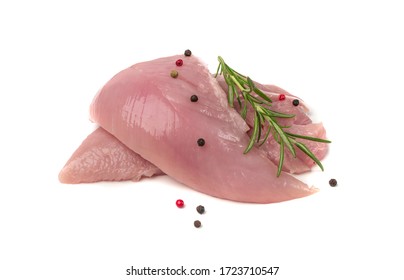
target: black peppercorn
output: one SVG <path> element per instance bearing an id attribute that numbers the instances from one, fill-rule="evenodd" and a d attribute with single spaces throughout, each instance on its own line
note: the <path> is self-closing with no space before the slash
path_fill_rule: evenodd
<path id="1" fill-rule="evenodd" d="M 201 147 L 205 145 L 205 140 L 203 138 L 199 138 L 197 141 L 198 146 L 202 146 Z"/>
<path id="2" fill-rule="evenodd" d="M 292 103 L 293 103 L 294 106 L 298 106 L 299 104 L 299 100 L 298 99 L 294 99 Z"/>
<path id="3" fill-rule="evenodd" d="M 201 227 L 201 222 L 199 220 L 195 220 L 194 222 L 194 226 L 197 228 Z"/>
<path id="4" fill-rule="evenodd" d="M 188 49 L 186 51 L 185 49 L 184 55 L 187 56 L 191 56 L 192 52 Z"/>
<path id="5" fill-rule="evenodd" d="M 332 188 L 333 187 L 337 186 L 337 180 L 335 179 L 331 179 L 329 180 L 329 184 Z"/>
<path id="6" fill-rule="evenodd" d="M 196 207 L 196 209 L 199 214 L 203 214 L 205 211 L 205 210 L 204 206 L 200 205 Z"/>
<path id="7" fill-rule="evenodd" d="M 192 95 L 190 99 L 192 103 L 193 102 L 197 102 L 198 100 L 198 99 L 197 95 Z"/>

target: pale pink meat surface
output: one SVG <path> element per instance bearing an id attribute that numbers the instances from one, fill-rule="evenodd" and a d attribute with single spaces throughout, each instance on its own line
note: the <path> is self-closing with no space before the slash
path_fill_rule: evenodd
<path id="1" fill-rule="evenodd" d="M 73 154 L 59 174 L 59 180 L 63 183 L 73 184 L 82 183 L 88 183 L 102 181 L 111 181 L 130 180 L 137 181 L 144 177 L 150 177 L 154 175 L 159 175 L 163 174 L 157 167 L 150 163 L 128 148 L 108 132 L 101 128 L 97 128 L 94 132 L 90 134 Z"/>
<path id="2" fill-rule="evenodd" d="M 141 157 L 121 143 L 113 136 L 101 128 L 97 128 L 83 143 L 71 157 L 59 176 L 63 183 L 71 183 L 94 182 L 106 180 L 110 181 L 129 180 L 137 181 L 142 177 L 149 177 L 153 175 L 160 175 L 164 173 L 151 163 Z M 305 114 L 308 110 L 300 98 L 302 106 L 296 107 L 291 104 L 292 100 L 297 98 L 281 88 L 273 85 L 263 85 L 256 82 L 254 83 L 268 96 L 273 100 L 272 109 L 279 112 L 297 115 L 291 119 L 279 120 L 285 124 L 293 125 L 293 127 L 287 130 L 293 133 L 308 135 L 315 137 L 322 138 L 326 137 L 324 127 L 320 124 L 312 124 L 310 118 Z M 310 170 L 314 163 L 312 160 L 297 149 L 297 156 L 295 159 L 288 150 L 286 151 L 283 166 L 283 170 L 291 173 L 302 173 Z M 279 145 L 271 136 L 261 148 L 272 162 L 278 165 L 279 159 Z M 304 140 L 300 140 L 321 160 L 324 158 L 328 149 L 327 144 Z M 224 91 L 227 91 L 227 85 L 222 76 L 218 76 L 217 80 Z M 100 151 L 106 147 L 117 147 L 106 153 L 97 152 L 95 157 L 95 151 Z M 248 113 L 246 122 L 252 126 L 253 122 L 253 115 Z M 279 102 L 279 94 L 285 94 L 286 99 Z M 240 109 L 236 102 L 234 105 L 237 110 Z M 103 167 L 103 171 L 99 169 L 99 165 Z M 119 161 L 119 168 L 116 166 Z M 93 165 L 88 163 L 93 161 Z"/>
<path id="3" fill-rule="evenodd" d="M 196 58 L 179 55 L 137 64 L 120 72 L 107 83 L 95 97 L 90 109 L 91 118 L 125 145 L 145 159 L 158 167 L 165 173 L 195 190 L 217 197 L 236 201 L 262 203 L 278 202 L 306 196 L 318 191 L 286 173 L 282 173 L 280 177 L 276 177 L 277 168 L 266 156 L 264 152 L 254 148 L 247 154 L 242 153 L 250 140 L 247 134 L 249 127 L 236 111 L 228 106 L 226 95 L 204 65 Z M 174 64 L 177 59 L 181 59 L 185 62 L 180 68 Z M 171 70 L 178 70 L 178 77 L 173 79 L 170 75 Z M 204 147 L 196 144 L 201 137 L 206 141 Z M 197 95 L 199 99 L 196 103 L 189 100 L 192 95 Z"/>

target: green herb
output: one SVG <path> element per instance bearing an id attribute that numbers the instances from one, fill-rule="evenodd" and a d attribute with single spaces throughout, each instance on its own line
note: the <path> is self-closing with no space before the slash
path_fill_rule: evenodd
<path id="1" fill-rule="evenodd" d="M 277 177 L 281 174 L 284 158 L 285 147 L 289 150 L 294 157 L 296 157 L 295 146 L 312 159 L 323 171 L 324 169 L 321 163 L 313 153 L 309 150 L 307 146 L 296 139 L 304 139 L 312 141 L 327 143 L 332 143 L 329 140 L 291 133 L 284 131 L 284 127 L 278 124 L 277 118 L 292 118 L 296 115 L 290 114 L 286 114 L 269 109 L 273 101 L 259 89 L 250 78 L 239 73 L 226 64 L 222 57 L 218 56 L 219 64 L 215 78 L 219 75 L 223 75 L 224 79 L 228 86 L 228 102 L 232 108 L 236 99 L 241 109 L 240 114 L 245 120 L 247 115 L 247 103 L 251 105 L 254 112 L 254 123 L 252 132 L 249 143 L 244 152 L 247 153 L 252 149 L 255 143 L 259 143 L 260 145 L 264 144 L 271 133 L 273 138 L 280 144 L 280 153 L 277 173 Z M 262 134 L 262 128 L 267 123 L 267 130 L 264 136 Z"/>

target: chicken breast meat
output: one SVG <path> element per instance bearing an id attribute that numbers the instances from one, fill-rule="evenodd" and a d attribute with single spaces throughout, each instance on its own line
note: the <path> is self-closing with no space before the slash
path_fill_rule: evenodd
<path id="1" fill-rule="evenodd" d="M 113 174 L 115 168 L 121 172 L 115 180 L 138 180 L 142 177 L 165 173 L 180 182 L 200 192 L 220 198 L 243 202 L 264 203 L 279 202 L 302 197 L 315 193 L 317 189 L 308 186 L 285 171 L 277 178 L 277 167 L 268 154 L 268 149 L 255 147 L 249 153 L 243 154 L 249 142 L 248 132 L 251 126 L 240 115 L 235 108 L 229 106 L 223 84 L 212 76 L 206 66 L 196 57 L 179 55 L 136 64 L 122 71 L 115 76 L 97 93 L 90 107 L 91 119 L 101 126 L 92 137 L 104 137 L 97 147 L 93 147 L 93 154 L 99 154 L 98 160 L 104 163 L 103 154 L 95 151 L 105 150 L 108 141 L 115 141 L 107 156 L 112 154 L 124 161 L 132 161 L 131 165 L 123 164 L 123 170 L 116 167 L 109 169 L 109 174 Z M 61 181 L 67 183 L 79 182 L 68 178 L 73 174 L 79 174 L 78 169 L 71 168 L 70 176 L 66 176 L 66 171 L 74 160 L 77 166 L 84 166 L 79 163 L 87 158 L 83 152 L 91 148 L 91 142 L 85 147 L 84 141 L 81 156 L 73 155 L 60 174 Z M 101 176 L 102 172 L 88 181 L 114 180 L 114 176 Z M 270 92 L 278 95 L 284 91 L 277 87 L 263 86 Z M 175 62 L 179 59 L 183 59 L 183 66 L 177 66 Z M 121 161 L 110 158 L 107 162 L 119 163 Z M 196 102 L 190 101 L 193 94 L 198 97 Z M 299 164 L 310 165 L 300 160 Z M 90 176 L 82 173 L 79 177 Z M 126 168 L 132 172 L 122 172 Z M 171 74 L 174 69 L 177 75 Z M 122 153 L 127 157 L 120 157 Z"/>

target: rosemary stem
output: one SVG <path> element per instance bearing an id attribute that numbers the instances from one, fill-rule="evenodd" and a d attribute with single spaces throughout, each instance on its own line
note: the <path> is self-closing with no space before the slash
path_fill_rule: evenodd
<path id="1" fill-rule="evenodd" d="M 219 64 L 216 75 L 221 74 L 223 75 L 228 86 L 228 101 L 230 106 L 233 107 L 235 97 L 239 103 L 242 117 L 246 120 L 247 110 L 247 103 L 250 104 L 254 113 L 254 122 L 249 142 L 244 153 L 248 153 L 256 144 L 261 145 L 266 141 L 271 131 L 274 139 L 279 143 L 280 153 L 277 174 L 279 177 L 283 168 L 285 145 L 294 157 L 296 157 L 295 147 L 299 149 L 312 159 L 323 170 L 322 164 L 306 145 L 296 140 L 296 138 L 306 139 L 306 140 L 326 143 L 330 143 L 331 141 L 324 139 L 290 133 L 284 130 L 285 127 L 279 126 L 277 118 L 293 118 L 295 115 L 281 113 L 281 112 L 272 111 L 270 107 L 272 103 L 271 99 L 267 96 L 259 89 L 255 85 L 252 79 L 239 73 L 231 68 L 226 64 L 221 56 L 218 56 Z M 261 143 L 262 134 L 261 133 L 265 123 L 268 125 L 264 138 Z M 244 105 L 241 109 L 241 97 L 244 101 Z M 252 95 L 252 92 L 256 93 L 258 95 Z"/>

